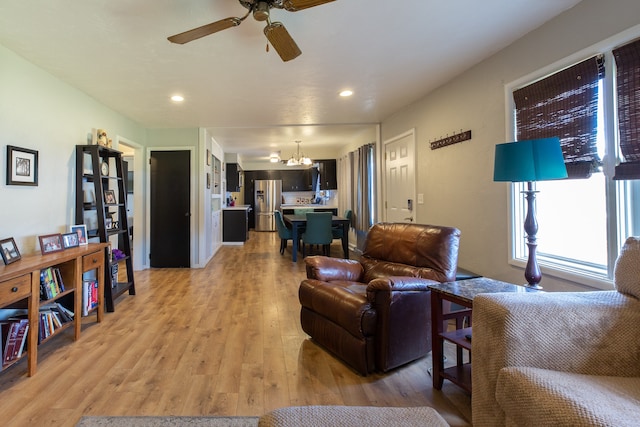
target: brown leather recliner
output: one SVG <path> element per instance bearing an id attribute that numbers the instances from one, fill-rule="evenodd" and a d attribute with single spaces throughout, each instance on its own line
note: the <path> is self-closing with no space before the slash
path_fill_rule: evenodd
<path id="1" fill-rule="evenodd" d="M 302 281 L 299 290 L 302 329 L 316 342 L 330 351 L 362 375 L 377 371 L 384 372 L 422 357 L 431 351 L 430 283 L 452 281 L 456 276 L 460 231 L 452 227 L 412 224 L 379 223 L 369 229 L 361 261 L 315 256 L 305 258 L 308 279 Z"/>

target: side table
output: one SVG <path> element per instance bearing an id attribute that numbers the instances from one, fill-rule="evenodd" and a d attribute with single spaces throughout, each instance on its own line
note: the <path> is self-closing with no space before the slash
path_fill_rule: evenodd
<path id="1" fill-rule="evenodd" d="M 471 279 L 428 285 L 432 292 L 431 304 L 432 328 L 432 354 L 433 364 L 432 375 L 434 388 L 440 391 L 446 378 L 469 392 L 472 392 L 471 381 L 471 338 L 472 334 L 471 319 L 473 298 L 478 294 L 483 293 L 516 292 L 541 292 L 537 290 L 484 277 L 479 277 Z M 445 340 L 456 345 L 457 349 L 456 366 L 444 368 L 444 354 L 443 349 Z M 449 301 L 467 308 L 461 310 L 446 312 L 443 308 L 443 301 Z M 446 331 L 446 323 L 451 319 L 456 319 L 456 330 Z M 463 363 L 463 349 L 469 351 L 469 363 Z M 463 316 L 470 320 L 466 326 L 462 321 Z"/>

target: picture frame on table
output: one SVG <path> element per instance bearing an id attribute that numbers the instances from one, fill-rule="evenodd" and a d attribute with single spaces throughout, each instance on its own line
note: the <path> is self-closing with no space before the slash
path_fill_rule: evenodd
<path id="1" fill-rule="evenodd" d="M 62 235 L 63 246 L 65 250 L 66 249 L 67 249 L 80 246 L 79 245 L 79 243 L 78 234 L 74 232 L 69 232 L 71 233 L 66 233 Z"/>
<path id="2" fill-rule="evenodd" d="M 41 251 L 42 255 L 65 250 L 64 249 L 61 233 L 56 234 L 52 234 L 40 236 L 38 237 Z"/>
<path id="3" fill-rule="evenodd" d="M 7 152 L 6 185 L 38 186 L 38 151 L 9 145 L 7 145 Z"/>
<path id="4" fill-rule="evenodd" d="M 0 253 L 5 264 L 7 265 L 12 263 L 21 259 L 21 255 L 13 238 L 8 238 L 0 240 Z"/>
<path id="5" fill-rule="evenodd" d="M 104 195 L 105 203 L 108 204 L 117 204 L 115 193 L 115 191 L 113 190 L 104 190 Z"/>
<path id="6" fill-rule="evenodd" d="M 87 233 L 87 229 L 85 224 L 80 224 L 78 225 L 71 225 L 70 228 L 70 232 L 75 232 L 78 236 L 78 242 L 79 246 L 87 245 L 88 243 Z"/>

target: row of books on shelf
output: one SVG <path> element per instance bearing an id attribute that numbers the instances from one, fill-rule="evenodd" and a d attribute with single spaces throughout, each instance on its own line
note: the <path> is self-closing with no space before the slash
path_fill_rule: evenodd
<path id="1" fill-rule="evenodd" d="M 26 347 L 27 335 L 29 328 L 29 323 L 28 319 L 11 319 L 1 322 L 2 346 L 2 369 L 21 357 Z"/>
<path id="2" fill-rule="evenodd" d="M 91 311 L 98 307 L 98 282 L 95 280 L 84 280 L 82 287 L 82 315 L 85 316 Z"/>
<path id="3" fill-rule="evenodd" d="M 39 342 L 51 336 L 54 332 L 65 324 L 73 321 L 74 315 L 73 311 L 69 310 L 61 304 L 56 302 L 40 306 L 39 313 Z"/>
<path id="4" fill-rule="evenodd" d="M 40 300 L 48 300 L 54 298 L 59 294 L 65 291 L 65 288 L 59 268 L 54 267 L 51 267 L 41 270 L 40 277 Z"/>

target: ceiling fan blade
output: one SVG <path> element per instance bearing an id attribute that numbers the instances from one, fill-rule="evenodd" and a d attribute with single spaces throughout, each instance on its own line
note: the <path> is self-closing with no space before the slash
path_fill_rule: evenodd
<path id="1" fill-rule="evenodd" d="M 272 22 L 267 25 L 264 30 L 264 34 L 284 62 L 294 59 L 299 56 L 302 52 L 281 22 Z"/>
<path id="2" fill-rule="evenodd" d="M 336 0 L 284 0 L 282 6 L 285 10 L 293 12 L 316 6 L 335 1 Z"/>
<path id="3" fill-rule="evenodd" d="M 168 40 L 173 43 L 183 44 L 220 31 L 240 25 L 242 22 L 242 18 L 231 17 L 229 18 L 223 19 L 191 30 L 168 37 Z"/>

